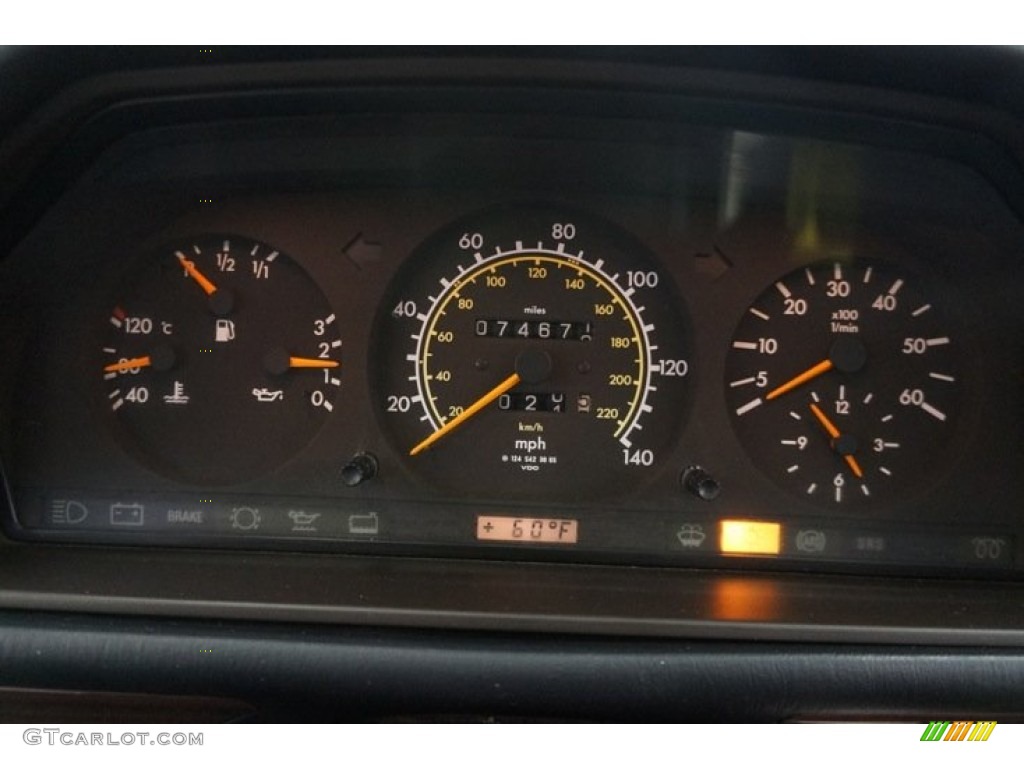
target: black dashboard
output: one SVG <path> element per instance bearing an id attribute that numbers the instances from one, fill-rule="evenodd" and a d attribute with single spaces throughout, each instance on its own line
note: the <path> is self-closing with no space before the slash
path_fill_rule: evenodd
<path id="1" fill-rule="evenodd" d="M 654 49 L 524 50 L 195 50 L 24 50 L 7 53 L 8 122 L 0 144 L 0 352 L 0 458 L 5 491 L 0 548 L 0 712 L 24 713 L 27 689 L 167 698 L 163 716 L 214 696 L 256 719 L 454 717 L 573 719 L 760 719 L 1020 715 L 1024 547 L 1024 346 L 1022 111 L 1013 87 L 1024 65 L 1015 51 Z"/>

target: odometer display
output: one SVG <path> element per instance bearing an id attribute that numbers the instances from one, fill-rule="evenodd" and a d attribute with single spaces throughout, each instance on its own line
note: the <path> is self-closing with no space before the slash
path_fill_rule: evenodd
<path id="1" fill-rule="evenodd" d="M 509 320 L 505 319 L 493 320 L 480 319 L 475 322 L 475 332 L 477 336 L 496 338 L 521 339 L 527 338 L 547 340 L 591 341 L 593 336 L 593 323 L 586 321 L 569 322 L 557 320 Z"/>
<path id="2" fill-rule="evenodd" d="M 457 225 L 427 243 L 398 277 L 380 324 L 382 410 L 398 450 L 415 470 L 437 483 L 465 492 L 523 498 L 570 499 L 627 491 L 657 467 L 681 415 L 689 363 L 679 305 L 665 279 L 641 248 L 605 224 L 533 210 L 494 213 Z"/>

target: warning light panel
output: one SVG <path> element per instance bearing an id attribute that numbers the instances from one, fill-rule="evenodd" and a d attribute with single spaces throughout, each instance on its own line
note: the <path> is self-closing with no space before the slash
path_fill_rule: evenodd
<path id="1" fill-rule="evenodd" d="M 759 521 L 737 520 L 722 520 L 720 526 L 720 551 L 724 554 L 777 555 L 781 552 L 781 525 L 777 523 Z"/>

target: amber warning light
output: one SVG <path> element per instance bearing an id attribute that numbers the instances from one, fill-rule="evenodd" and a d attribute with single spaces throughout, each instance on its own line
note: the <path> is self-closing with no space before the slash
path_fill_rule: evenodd
<path id="1" fill-rule="evenodd" d="M 576 544 L 578 539 L 578 521 L 569 519 L 525 518 L 496 516 L 478 516 L 477 521 L 477 540 L 524 543 Z"/>
<path id="2" fill-rule="evenodd" d="M 781 525 L 776 523 L 757 521 L 733 520 L 722 520 L 720 526 L 720 551 L 725 554 L 775 555 L 780 554 L 781 542 Z"/>

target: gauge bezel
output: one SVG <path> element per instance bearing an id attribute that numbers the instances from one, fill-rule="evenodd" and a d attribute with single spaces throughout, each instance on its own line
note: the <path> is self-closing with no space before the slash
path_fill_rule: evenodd
<path id="1" fill-rule="evenodd" d="M 774 277 L 744 307 L 729 339 L 729 347 L 723 359 L 722 388 L 724 405 L 735 441 L 759 475 L 786 494 L 801 509 L 874 517 L 881 514 L 894 519 L 919 519 L 927 500 L 942 479 L 955 473 L 956 464 L 974 433 L 977 411 L 975 399 L 980 371 L 970 329 L 954 289 L 934 275 L 926 276 L 901 263 L 898 267 L 885 258 L 859 256 L 840 258 L 813 258 Z M 951 392 L 941 394 L 954 405 L 940 422 L 942 438 L 922 439 L 933 460 L 941 469 L 921 467 L 908 477 L 894 478 L 890 492 L 842 496 L 845 504 L 830 495 L 827 500 L 820 492 L 811 499 L 809 487 L 820 491 L 822 478 L 802 479 L 803 487 L 798 489 L 793 480 L 799 472 L 781 478 L 784 462 L 766 461 L 766 447 L 752 448 L 749 438 L 755 420 L 768 424 L 766 413 L 776 411 L 775 421 L 787 422 L 782 414 L 788 413 L 794 420 L 803 415 L 802 408 L 794 412 L 792 404 L 814 398 L 819 390 L 844 392 L 842 388 L 852 386 L 861 395 L 873 396 L 858 373 L 843 372 L 834 367 L 778 397 L 778 402 L 765 402 L 767 394 L 826 354 L 829 344 L 805 358 L 790 361 L 778 378 L 770 375 L 761 395 L 752 401 L 734 384 L 745 379 L 738 372 L 754 368 L 741 362 L 744 351 L 736 346 L 744 331 L 763 323 L 766 329 L 781 321 L 774 312 L 770 320 L 759 307 L 768 300 L 789 302 L 802 300 L 810 293 L 825 302 L 825 286 L 814 284 L 812 275 L 831 274 L 835 269 L 849 270 L 863 278 L 879 274 L 895 280 L 896 289 L 914 292 L 941 326 L 951 329 L 955 382 Z M 829 437 L 824 433 L 838 418 L 825 409 L 825 422 L 808 427 L 815 439 Z M 829 460 L 859 488 L 853 469 L 837 454 Z M 884 314 L 859 319 L 861 325 L 871 321 L 870 334 L 878 335 L 877 323 L 889 321 Z M 834 340 L 848 337 L 842 331 L 815 329 L 812 335 Z M 768 356 L 762 368 L 779 367 L 782 357 Z M 850 404 L 860 410 L 875 407 L 877 400 Z M 857 287 L 851 290 L 851 301 L 867 302 Z M 797 317 L 781 322 L 813 322 Z M 897 322 L 906 323 L 902 306 Z M 802 463 L 795 459 L 786 472 Z M 793 284 L 796 277 L 801 275 L 799 288 Z M 899 409 L 894 402 L 887 410 Z M 843 299 L 829 296 L 828 301 Z"/>
<path id="2" fill-rule="evenodd" d="M 424 378 L 430 373 L 421 363 L 428 350 L 427 338 L 448 301 L 467 282 L 494 269 L 515 268 L 537 259 L 586 276 L 589 291 L 600 290 L 628 326 L 638 352 L 629 413 L 603 437 L 576 442 L 579 450 L 592 450 L 593 445 L 613 444 L 625 468 L 628 456 L 638 457 L 630 464 L 635 470 L 616 480 L 592 474 L 585 484 L 570 475 L 561 487 L 546 486 L 552 505 L 596 495 L 599 488 L 613 497 L 626 497 L 666 474 L 674 478 L 679 468 L 670 463 L 677 450 L 677 437 L 689 411 L 689 391 L 693 358 L 688 316 L 673 275 L 637 240 L 602 217 L 561 204 L 529 202 L 497 204 L 442 225 L 423 241 L 393 277 L 376 319 L 370 387 L 383 399 L 391 392 L 387 370 L 401 368 L 404 381 L 415 382 L 415 389 L 407 393 L 413 402 L 414 418 L 423 425 L 417 433 L 396 425 L 404 421 L 379 404 L 376 410 L 383 433 L 389 436 L 397 464 L 441 493 L 450 484 L 438 478 L 438 463 L 444 463 L 441 447 L 410 459 L 409 450 L 429 432 L 444 427 L 443 412 L 433 412 L 424 404 L 430 395 Z M 659 282 L 647 291 L 622 284 L 626 271 L 642 265 L 660 274 Z M 388 329 L 395 317 L 393 311 L 408 298 L 416 299 L 417 311 L 405 334 Z M 552 222 L 573 221 L 582 226 L 579 240 L 546 237 Z M 456 247 L 461 235 L 485 231 L 488 240 L 479 247 Z M 664 374 L 654 353 L 684 361 L 679 373 Z M 533 490 L 520 497 L 508 490 L 508 481 L 489 496 L 527 501 Z M 487 500 L 479 486 L 472 497 Z M 600 427 L 592 427 L 591 437 L 604 434 Z M 651 449 L 643 441 L 654 432 Z M 479 465 L 479 452 L 469 464 Z"/>
<path id="3" fill-rule="evenodd" d="M 221 431 L 232 434 L 239 450 L 252 452 L 253 464 L 226 472 L 198 475 L 186 470 L 163 449 L 154 449 L 150 444 L 155 437 L 142 435 L 139 427 L 130 428 L 119 411 L 111 406 L 111 385 L 106 378 L 98 379 L 102 385 L 92 387 L 93 395 L 90 399 L 94 412 L 126 454 L 150 470 L 174 482 L 209 487 L 237 485 L 268 475 L 303 451 L 316 437 L 332 414 L 342 379 L 339 365 L 322 383 L 320 405 L 311 406 L 317 417 L 311 428 L 303 425 L 304 437 L 291 440 L 291 449 L 281 452 L 277 441 L 257 440 L 242 433 L 253 428 L 253 419 L 235 420 L 235 427 Z M 219 252 L 216 245 L 230 243 L 235 246 L 238 259 L 269 259 L 276 269 L 291 270 L 290 278 L 312 293 L 324 322 L 324 337 L 334 357 L 339 358 L 343 344 L 337 317 L 325 293 L 298 260 L 269 243 L 248 236 L 231 233 L 203 231 L 192 235 L 179 235 L 126 257 L 129 267 L 111 288 L 105 308 L 118 307 L 143 283 L 172 274 L 178 268 L 170 265 L 177 253 L 212 258 Z M 242 278 L 229 272 L 215 275 L 208 264 L 204 268 L 219 283 L 232 289 L 234 305 L 224 319 L 250 313 L 266 324 L 264 310 L 250 303 L 253 291 L 236 294 L 236 285 Z M 91 348 L 83 356 L 88 370 L 101 371 L 110 361 L 111 329 L 108 323 L 98 323 Z M 167 286 L 191 301 L 191 311 L 216 318 L 222 317 L 199 284 L 191 297 L 187 286 Z M 197 361 L 202 351 L 196 344 L 184 354 Z M 191 445 L 202 448 L 204 441 L 202 430 Z M 183 338 L 174 342 L 180 346 L 198 340 Z M 282 313 L 296 309 L 278 306 L 272 310 Z M 265 361 L 255 373 L 267 374 Z M 302 302 L 303 311 L 312 304 Z M 202 422 L 203 432 L 210 422 Z"/>

